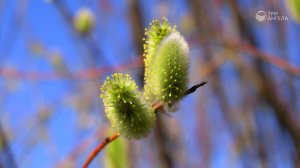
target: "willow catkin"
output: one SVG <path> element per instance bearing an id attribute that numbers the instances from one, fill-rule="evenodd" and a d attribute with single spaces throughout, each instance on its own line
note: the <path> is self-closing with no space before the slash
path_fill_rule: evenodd
<path id="1" fill-rule="evenodd" d="M 124 136 L 130 139 L 133 138 L 138 139 L 146 136 L 150 131 L 154 125 L 155 116 L 154 111 L 150 104 L 144 100 L 141 93 L 137 90 L 137 86 L 135 82 L 131 78 L 129 75 L 125 75 L 118 73 L 113 74 L 111 78 L 109 76 L 104 83 L 101 88 L 102 92 L 101 97 L 103 100 L 106 115 L 112 126 Z"/>
<path id="2" fill-rule="evenodd" d="M 75 29 L 80 35 L 84 36 L 89 35 L 92 31 L 95 25 L 95 19 L 92 11 L 88 8 L 84 7 L 85 8 L 82 8 L 77 12 L 75 17 L 74 18 L 73 24 Z"/>
<path id="3" fill-rule="evenodd" d="M 154 81 L 153 82 L 154 79 L 151 66 L 153 61 L 153 58 L 156 52 L 158 47 L 163 39 L 171 33 L 176 31 L 176 27 L 171 27 L 169 23 L 166 18 L 163 18 L 163 20 L 161 23 L 158 19 L 151 21 L 149 29 L 145 28 L 145 34 L 147 37 L 143 40 L 145 41 L 144 46 L 144 51 L 145 71 L 145 83 L 144 90 L 145 94 L 144 94 L 147 101 L 151 101 L 150 102 L 154 100 L 154 98 L 152 95 L 152 90 L 151 85 Z"/>
<path id="4" fill-rule="evenodd" d="M 170 107 L 182 98 L 187 88 L 188 80 L 188 63 L 189 49 L 187 44 L 183 37 L 180 34 L 180 33 L 173 29 L 173 31 L 168 31 L 163 37 L 159 36 L 156 38 L 150 37 L 147 41 L 152 41 L 151 38 L 156 39 L 160 39 L 155 41 L 152 46 L 147 45 L 148 48 L 154 47 L 147 50 L 151 51 L 151 55 L 146 54 L 150 52 L 146 52 L 145 59 L 145 65 L 146 63 L 145 72 L 145 90 L 144 94 L 148 101 L 158 101 L 163 103 L 165 107 Z M 153 25 L 150 29 L 152 31 L 158 31 L 158 33 L 152 32 L 153 36 L 156 34 L 160 34 L 161 29 L 152 29 Z M 171 26 L 167 23 L 163 23 L 163 25 L 168 25 L 168 28 L 165 28 L 165 30 L 171 30 Z"/>

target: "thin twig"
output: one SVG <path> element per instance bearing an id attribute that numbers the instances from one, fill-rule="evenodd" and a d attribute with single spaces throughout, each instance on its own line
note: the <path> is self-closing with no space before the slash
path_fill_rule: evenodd
<path id="1" fill-rule="evenodd" d="M 196 91 L 199 87 L 204 86 L 207 82 L 208 81 L 204 81 L 200 83 L 193 86 L 185 92 L 184 96 L 186 96 Z"/>
<path id="2" fill-rule="evenodd" d="M 142 65 L 142 59 L 139 57 L 133 61 L 129 62 L 116 66 L 95 67 L 78 71 L 65 73 L 65 72 L 60 73 L 54 72 L 45 73 L 41 73 L 38 71 L 26 72 L 12 68 L 0 68 L 0 77 L 9 78 L 9 79 L 26 80 L 36 81 L 51 80 L 58 80 L 62 79 L 73 80 L 81 80 L 96 79 L 105 73 L 109 72 L 120 71 L 133 68 L 141 67 Z"/>
<path id="3" fill-rule="evenodd" d="M 83 166 L 83 168 L 87 168 L 91 162 L 104 147 L 111 142 L 112 142 L 120 136 L 120 133 L 118 132 L 116 133 L 115 133 L 111 136 L 107 138 L 94 149 L 86 161 Z"/>
<path id="4" fill-rule="evenodd" d="M 251 56 L 257 58 L 278 68 L 294 76 L 299 77 L 300 75 L 300 67 L 292 64 L 280 57 L 275 55 L 269 54 L 260 50 L 252 44 L 244 41 L 242 42 L 236 42 L 231 40 L 225 39 L 224 41 L 226 46 L 227 45 L 228 45 L 232 47 L 237 48 L 241 51 L 245 53 L 248 53 L 250 57 Z"/>
<path id="5" fill-rule="evenodd" d="M 4 167 L 17 168 L 17 165 L 13 154 L 11 150 L 11 147 L 9 143 L 6 135 L 5 134 L 4 129 L 3 131 L 2 126 L 0 122 L 0 145 L 3 145 L 1 146 L 0 147 L 3 149 L 1 149 L 3 152 L 4 158 L 7 158 L 2 161 L 4 161 L 3 166 L 0 161 L 0 168 Z"/>
<path id="6" fill-rule="evenodd" d="M 105 146 L 117 139 L 120 135 L 120 134 L 118 131 L 111 136 L 107 138 L 106 138 L 94 149 L 85 162 L 83 166 L 83 168 L 87 168 L 90 164 L 92 161 Z M 204 81 L 200 83 L 195 85 L 190 88 L 185 92 L 184 96 L 186 96 L 196 91 L 199 87 L 204 86 L 207 82 L 208 81 Z M 154 103 L 152 106 L 155 110 L 156 111 L 163 107 L 163 103 L 157 102 L 159 103 Z"/>

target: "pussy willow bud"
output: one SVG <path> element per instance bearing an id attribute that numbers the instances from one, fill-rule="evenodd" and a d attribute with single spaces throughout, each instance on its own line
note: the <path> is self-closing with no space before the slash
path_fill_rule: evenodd
<path id="1" fill-rule="evenodd" d="M 169 35 L 161 42 L 159 46 L 156 54 L 153 58 L 151 69 L 153 76 L 153 81 L 149 85 L 152 95 L 153 99 L 162 102 L 170 107 L 172 105 L 183 97 L 184 93 L 187 89 L 188 79 L 188 61 L 189 49 L 187 44 L 182 36 L 178 32 L 174 32 Z"/>
<path id="2" fill-rule="evenodd" d="M 164 23 L 155 22 L 156 26 L 151 25 L 149 32 L 151 32 L 152 36 L 148 36 L 146 47 L 148 50 L 145 51 L 145 86 L 144 88 L 145 92 L 145 96 L 148 101 L 152 102 L 156 101 L 163 102 L 165 106 L 170 107 L 175 103 L 182 98 L 187 88 L 188 78 L 188 61 L 189 49 L 187 44 L 183 37 L 173 28 L 173 30 L 165 19 L 164 20 Z M 164 27 L 165 32 L 163 36 L 159 35 L 161 31 L 162 32 L 161 27 Z M 149 43 L 153 45 L 149 45 Z"/>
<path id="3" fill-rule="evenodd" d="M 130 76 L 117 73 L 118 74 L 113 74 L 111 78 L 109 76 L 104 83 L 101 88 L 102 92 L 101 97 L 104 103 L 106 116 L 111 123 L 113 127 L 123 135 L 129 139 L 134 138 L 138 139 L 147 135 L 154 126 L 155 116 L 154 111 L 150 104 L 144 100 L 141 93 L 137 91 L 137 87 L 136 83 L 132 80 Z"/>
<path id="4" fill-rule="evenodd" d="M 90 34 L 92 30 L 94 27 L 95 22 L 94 20 L 94 16 L 92 12 L 89 8 L 81 8 L 77 13 L 74 19 L 74 27 L 77 32 L 82 36 Z"/>
<path id="5" fill-rule="evenodd" d="M 159 45 L 162 40 L 163 39 L 171 33 L 176 31 L 176 27 L 171 27 L 169 23 L 166 18 L 163 18 L 163 19 L 162 23 L 157 20 L 158 19 L 154 20 L 150 23 L 150 27 L 149 29 L 145 29 L 145 34 L 147 37 L 143 40 L 145 41 L 144 46 L 144 51 L 145 71 L 145 92 L 146 98 L 148 101 L 152 101 L 149 96 L 151 91 L 148 88 L 149 84 L 152 83 L 153 75 L 150 70 L 150 65 L 156 52 Z"/>

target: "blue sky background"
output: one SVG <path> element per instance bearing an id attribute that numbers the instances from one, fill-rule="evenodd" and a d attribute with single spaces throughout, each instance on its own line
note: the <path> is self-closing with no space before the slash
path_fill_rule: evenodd
<path id="1" fill-rule="evenodd" d="M 127 1 L 114 0 L 110 1 L 82 1 L 65 0 L 67 9 L 72 17 L 81 7 L 88 7 L 94 12 L 96 25 L 90 37 L 82 38 L 73 30 L 72 26 L 59 11 L 53 0 L 39 0 L 23 1 L 13 0 L 1 0 L 0 6 L 0 121 L 8 138 L 11 149 L 18 167 L 43 168 L 56 167 L 66 159 L 71 151 L 87 139 L 91 138 L 98 129 L 103 130 L 100 137 L 102 140 L 106 135 L 106 131 L 109 124 L 104 117 L 102 101 L 99 97 L 101 85 L 107 76 L 115 72 L 129 73 L 132 77 L 138 81 L 141 64 L 115 71 L 106 71 L 93 79 L 65 78 L 69 75 L 60 75 L 60 71 L 73 73 L 90 69 L 100 69 L 104 67 L 115 67 L 136 61 L 140 57 L 133 41 L 131 24 L 129 15 L 130 9 Z M 182 101 L 179 110 L 168 119 L 180 128 L 180 141 L 184 150 L 185 167 L 198 167 L 204 152 L 201 148 L 199 137 L 195 134 L 199 129 L 199 125 L 203 125 L 198 118 L 200 111 L 204 112 L 206 121 L 210 126 L 206 127 L 211 134 L 209 142 L 211 146 L 210 167 L 242 167 L 247 163 L 252 167 L 259 167 L 259 157 L 251 152 L 239 153 L 233 150 L 234 136 L 230 132 L 219 102 L 213 92 L 211 86 L 205 86 Z M 259 10 L 265 10 L 264 2 L 245 0 L 239 0 L 239 4 L 247 16 L 260 50 L 271 55 L 285 55 L 284 59 L 292 65 L 300 67 L 299 50 L 299 24 L 290 16 L 284 3 L 279 1 L 284 7 L 274 10 L 288 16 L 289 20 L 285 22 L 285 41 L 278 36 L 279 23 L 275 21 L 262 23 L 255 20 L 255 13 Z M 139 2 L 143 17 L 143 27 L 147 27 L 151 20 L 165 16 L 169 19 L 186 38 L 190 44 L 191 53 L 190 74 L 190 86 L 204 80 L 210 81 L 212 75 L 204 76 L 198 73 L 203 61 L 203 48 L 193 42 L 197 32 L 197 28 L 190 24 L 191 10 L 186 1 L 181 0 L 169 1 L 144 1 Z M 269 156 L 270 167 L 293 167 L 292 155 L 294 147 L 288 135 L 282 131 L 278 122 L 268 107 L 258 106 L 252 109 L 257 112 L 249 118 L 253 124 L 253 129 L 257 135 L 264 134 L 271 132 L 273 142 L 269 147 Z M 243 101 L 241 93 L 245 88 L 240 82 L 236 71 L 232 62 L 226 61 L 219 69 L 221 81 L 226 91 L 228 100 L 233 108 Z M 149 150 L 151 158 L 144 154 L 136 160 L 135 167 L 152 167 L 154 157 L 151 153 L 153 133 L 148 138 L 138 141 L 133 141 L 131 145 L 144 146 L 134 150 L 138 153 Z M 283 99 L 290 100 L 291 96 L 285 86 L 287 78 L 285 72 L 268 64 L 278 85 L 282 85 L 280 92 Z M 224 29 L 234 38 L 236 33 L 232 28 L 230 13 L 228 6 L 224 4 L 220 11 Z M 80 167 L 98 140 L 90 140 L 89 146 L 81 152 L 74 162 L 75 167 Z M 292 77 L 296 96 L 299 97 L 300 89 L 299 77 Z M 90 167 L 103 167 L 103 152 Z M 296 112 L 295 116 L 299 119 L 300 102 L 295 99 L 296 105 L 291 108 Z M 23 72 L 18 75 L 12 75 L 4 70 L 13 70 Z M 54 78 L 47 78 L 42 74 L 59 74 Z M 279 40 L 283 41 L 287 49 L 282 49 Z M 29 77 L 25 74 L 38 74 L 38 77 Z M 57 57 L 60 64 L 53 63 Z M 245 59 L 249 58 L 246 54 L 242 54 Z M 216 50 L 221 49 L 216 45 Z"/>

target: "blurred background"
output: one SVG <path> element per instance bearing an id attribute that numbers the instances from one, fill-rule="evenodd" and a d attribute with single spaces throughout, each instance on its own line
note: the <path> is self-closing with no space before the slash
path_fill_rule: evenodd
<path id="1" fill-rule="evenodd" d="M 181 101 L 178 112 L 168 115 L 158 114 L 156 127 L 148 137 L 141 140 L 127 140 L 121 137 L 102 151 L 92 163 L 90 167 L 127 168 L 186 168 L 211 167 L 215 168 L 234 167 L 285 168 L 300 167 L 300 57 L 299 53 L 300 33 L 300 1 L 296 0 L 214 0 L 210 1 L 202 0 L 156 0 L 152 1 L 140 0 L 123 1 L 119 0 L 0 0 L 0 168 L 47 168 L 58 167 L 65 168 L 80 167 L 93 149 L 106 137 L 114 133 L 105 117 L 99 89 L 106 77 L 115 72 L 129 73 L 136 81 L 142 91 L 143 85 L 143 46 L 144 28 L 149 26 L 151 19 L 160 19 L 164 16 L 176 27 L 186 39 L 190 47 L 190 87 L 206 79 L 209 83 Z"/>

